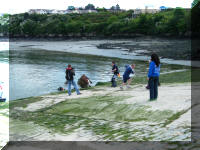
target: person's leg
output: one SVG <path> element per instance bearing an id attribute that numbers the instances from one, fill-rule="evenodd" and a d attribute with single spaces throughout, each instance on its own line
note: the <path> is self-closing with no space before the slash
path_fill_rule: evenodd
<path id="1" fill-rule="evenodd" d="M 158 95 L 158 88 L 159 78 L 157 77 L 155 77 L 154 82 L 154 99 L 157 99 Z"/>
<path id="2" fill-rule="evenodd" d="M 115 87 L 116 86 L 115 83 L 116 85 L 115 81 L 116 83 L 115 79 L 115 75 L 113 75 L 111 80 L 112 84 L 111 87 Z"/>
<path id="3" fill-rule="evenodd" d="M 73 79 L 72 83 L 75 89 L 77 94 L 81 94 L 80 93 L 75 81 Z"/>
<path id="4" fill-rule="evenodd" d="M 123 89 L 123 88 L 126 84 L 127 80 L 126 77 L 123 76 L 123 82 L 121 87 L 120 88 L 122 91 Z"/>
<path id="5" fill-rule="evenodd" d="M 146 87 L 146 89 L 149 89 L 149 80 Z"/>
<path id="6" fill-rule="evenodd" d="M 71 95 L 71 87 L 72 81 L 69 80 L 68 83 L 68 94 Z"/>
<path id="7" fill-rule="evenodd" d="M 117 77 L 117 75 L 114 75 L 113 78 L 114 79 L 113 83 L 113 87 L 117 87 L 117 81 L 116 83 Z"/>
<path id="8" fill-rule="evenodd" d="M 150 92 L 150 100 L 154 100 L 154 82 L 153 78 L 149 78 L 149 86 L 150 90 L 149 88 Z"/>
<path id="9" fill-rule="evenodd" d="M 132 80 L 130 77 L 128 80 L 127 88 L 130 88 L 130 83 L 131 85 Z"/>

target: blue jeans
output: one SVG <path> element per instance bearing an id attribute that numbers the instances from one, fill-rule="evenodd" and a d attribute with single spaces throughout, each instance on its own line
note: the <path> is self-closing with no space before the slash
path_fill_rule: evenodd
<path id="1" fill-rule="evenodd" d="M 75 89 L 77 94 L 81 94 L 80 93 L 75 81 L 73 80 L 68 80 L 68 94 L 71 95 L 71 83 L 73 85 Z"/>
<path id="2" fill-rule="evenodd" d="M 158 95 L 158 87 L 159 77 L 150 77 L 149 80 L 150 96 L 150 100 L 152 100 L 157 99 Z"/>

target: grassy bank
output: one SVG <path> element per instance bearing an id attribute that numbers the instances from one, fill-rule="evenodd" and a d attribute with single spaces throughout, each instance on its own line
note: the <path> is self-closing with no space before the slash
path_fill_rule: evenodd
<path id="1" fill-rule="evenodd" d="M 179 83 L 191 82 L 191 71 L 189 68 L 188 70 L 181 72 L 176 72 L 164 74 L 161 74 L 159 79 L 161 84 Z M 137 76 L 133 78 L 131 85 L 140 84 L 147 84 L 147 76 L 139 77 L 138 78 Z M 97 83 L 97 86 L 110 86 L 111 83 L 109 82 L 101 82 Z M 118 84 L 122 84 L 122 79 L 120 79 L 119 81 L 118 79 Z M 199 71 L 199 69 L 196 69 L 195 73 L 198 73 Z"/>

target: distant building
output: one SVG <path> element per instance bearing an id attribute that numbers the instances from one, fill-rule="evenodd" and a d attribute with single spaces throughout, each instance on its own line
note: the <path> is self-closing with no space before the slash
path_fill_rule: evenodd
<path id="1" fill-rule="evenodd" d="M 27 12 L 30 14 L 63 14 L 76 13 L 80 14 L 89 13 L 97 13 L 97 10 L 82 10 L 78 9 L 72 10 L 58 10 L 52 9 L 54 10 L 42 9 L 31 9 Z"/>
<path id="2" fill-rule="evenodd" d="M 132 18 L 135 18 L 141 14 L 147 14 L 145 13 L 154 14 L 160 11 L 159 9 L 148 9 L 148 7 L 145 7 L 145 9 L 140 9 L 136 8 L 138 9 L 133 9 L 133 10 Z"/>
<path id="3" fill-rule="evenodd" d="M 85 14 L 88 13 L 97 13 L 99 11 L 95 10 L 85 10 L 75 9 L 77 10 L 73 10 L 71 13 Z"/>
<path id="4" fill-rule="evenodd" d="M 65 10 L 53 10 L 48 14 L 66 14 L 70 12 L 71 11 Z"/>
<path id="5" fill-rule="evenodd" d="M 31 9 L 27 12 L 30 14 L 48 14 L 49 12 L 49 10 L 45 9 Z"/>

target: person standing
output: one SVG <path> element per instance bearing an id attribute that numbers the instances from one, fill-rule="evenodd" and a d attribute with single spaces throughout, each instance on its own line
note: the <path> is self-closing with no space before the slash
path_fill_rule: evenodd
<path id="1" fill-rule="evenodd" d="M 120 88 L 122 91 L 123 89 L 123 88 L 126 84 L 128 89 L 129 88 L 131 87 L 129 86 L 131 82 L 130 74 L 135 74 L 134 67 L 135 69 L 135 64 L 131 64 L 133 65 L 125 65 L 125 71 L 123 75 L 123 82 L 121 87 Z M 128 81 L 128 85 L 127 83 Z"/>
<path id="2" fill-rule="evenodd" d="M 114 61 L 112 61 L 112 69 L 113 75 L 111 80 L 112 84 L 111 87 L 117 87 L 117 84 L 116 80 L 119 74 L 118 66 L 116 65 Z"/>
<path id="3" fill-rule="evenodd" d="M 66 78 L 68 85 L 68 93 L 70 97 L 71 93 L 71 85 L 73 85 L 76 91 L 77 95 L 80 95 L 81 94 L 77 86 L 75 81 L 74 80 L 75 72 L 73 68 L 72 68 L 70 64 L 68 64 L 68 68 L 66 70 Z"/>
<path id="4" fill-rule="evenodd" d="M 150 101 L 155 100 L 157 99 L 158 95 L 158 87 L 160 72 L 160 60 L 157 54 L 155 54 L 155 53 L 151 55 L 151 60 L 149 65 L 148 78 L 147 77 L 149 85 L 150 97 Z"/>

